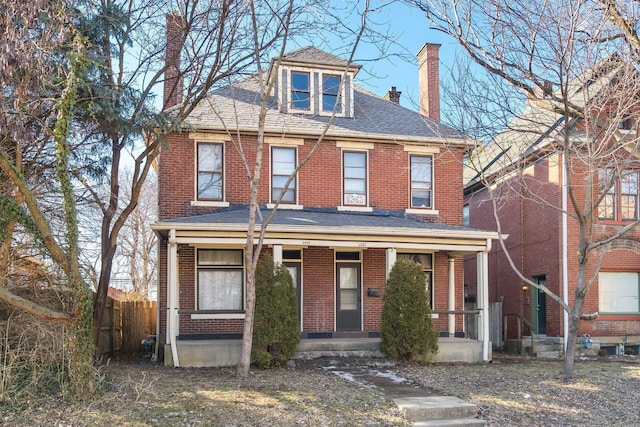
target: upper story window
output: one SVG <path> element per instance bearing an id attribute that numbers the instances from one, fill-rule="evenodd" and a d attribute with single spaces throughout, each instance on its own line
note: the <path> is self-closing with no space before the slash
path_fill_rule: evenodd
<path id="1" fill-rule="evenodd" d="M 244 275 L 243 264 L 243 251 L 238 249 L 229 250 L 209 249 L 198 249 L 197 254 L 197 310 L 242 311 L 244 307 L 243 279 Z"/>
<path id="2" fill-rule="evenodd" d="M 470 209 L 468 204 L 465 204 L 463 207 L 463 224 L 465 227 L 469 227 L 470 225 Z"/>
<path id="3" fill-rule="evenodd" d="M 613 184 L 609 187 L 614 173 L 614 169 L 600 169 L 598 174 L 599 190 L 599 194 L 605 194 L 598 207 L 598 218 L 602 219 L 618 221 L 631 221 L 638 218 L 638 207 L 639 185 L 638 181 L 639 175 L 638 170 L 625 170 L 619 178 L 614 180 Z"/>
<path id="4" fill-rule="evenodd" d="M 330 113 L 334 111 L 337 113 L 342 113 L 342 102 L 340 94 L 341 86 L 341 77 L 338 75 L 334 75 L 324 74 L 322 77 L 322 111 Z"/>
<path id="5" fill-rule="evenodd" d="M 296 147 L 272 147 L 271 152 L 271 194 L 272 202 L 275 203 L 283 190 L 288 179 L 294 173 L 296 166 Z M 289 185 L 281 200 L 282 203 L 296 203 L 296 178 L 294 178 Z"/>
<path id="6" fill-rule="evenodd" d="M 416 155 L 410 155 L 411 183 L 410 189 L 411 207 L 416 208 L 432 208 L 433 199 L 432 198 L 432 156 Z"/>
<path id="7" fill-rule="evenodd" d="M 301 72 L 291 71 L 291 105 L 293 109 L 302 110 L 310 110 L 311 104 L 311 88 L 310 73 L 306 72 Z"/>
<path id="8" fill-rule="evenodd" d="M 199 142 L 197 145 L 197 163 L 198 167 L 197 176 L 197 195 L 199 200 L 223 200 L 223 143 L 209 143 Z"/>
<path id="9" fill-rule="evenodd" d="M 361 206 L 367 206 L 367 152 L 357 152 L 343 151 L 343 191 L 344 195 L 343 200 L 344 205 Z"/>

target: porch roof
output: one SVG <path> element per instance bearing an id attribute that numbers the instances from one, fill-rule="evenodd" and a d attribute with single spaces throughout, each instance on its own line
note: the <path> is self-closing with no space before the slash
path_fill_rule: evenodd
<path id="1" fill-rule="evenodd" d="M 314 239 L 324 241 L 341 241 L 356 240 L 363 243 L 359 247 L 373 247 L 372 242 L 377 241 L 383 246 L 394 246 L 392 242 L 402 242 L 414 244 L 444 242 L 453 245 L 485 245 L 487 240 L 499 238 L 497 232 L 482 230 L 431 222 L 396 211 L 346 212 L 335 209 L 306 209 L 300 210 L 278 209 L 267 228 L 266 238 L 284 238 Z M 156 222 L 152 227 L 162 235 L 173 229 L 184 237 L 187 233 L 195 238 L 208 236 L 224 237 L 228 239 L 241 237 L 241 233 L 246 233 L 249 210 L 247 206 L 236 206 L 205 214 Z M 262 206 L 256 220 L 256 227 L 260 226 L 263 218 L 267 218 L 274 212 Z"/>

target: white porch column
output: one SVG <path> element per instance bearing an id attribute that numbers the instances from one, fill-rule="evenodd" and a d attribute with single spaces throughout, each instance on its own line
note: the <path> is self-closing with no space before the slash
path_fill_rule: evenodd
<path id="1" fill-rule="evenodd" d="M 386 251 L 386 276 L 388 280 L 389 274 L 390 272 L 396 262 L 397 258 L 397 252 L 395 248 L 387 248 Z"/>
<path id="2" fill-rule="evenodd" d="M 179 303 L 178 302 L 178 273 L 177 246 L 175 231 L 170 229 L 168 245 L 168 261 L 167 265 L 168 273 L 167 295 L 168 301 L 167 326 L 168 334 L 168 341 L 171 347 L 173 362 L 173 367 L 179 367 L 179 362 L 176 341 Z"/>
<path id="3" fill-rule="evenodd" d="M 455 260 L 451 254 L 448 259 L 448 311 L 455 311 Z M 449 312 L 448 317 L 448 331 L 449 337 L 455 337 L 455 314 Z"/>
<path id="4" fill-rule="evenodd" d="M 489 323 L 489 308 L 488 275 L 488 255 L 491 248 L 491 240 L 487 239 L 485 251 L 477 253 L 477 295 L 478 307 L 480 311 L 479 318 L 478 333 L 478 337 L 482 344 L 482 353 L 483 361 L 487 362 L 490 360 L 489 353 L 490 338 Z"/>
<path id="5" fill-rule="evenodd" d="M 282 264 L 283 260 L 283 250 L 282 245 L 273 245 L 273 260 L 275 264 Z"/>

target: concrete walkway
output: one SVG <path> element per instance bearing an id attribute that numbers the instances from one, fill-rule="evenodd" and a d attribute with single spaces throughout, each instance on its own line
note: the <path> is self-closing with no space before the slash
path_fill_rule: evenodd
<path id="1" fill-rule="evenodd" d="M 359 383 L 369 387 L 379 389 L 395 402 L 407 420 L 411 421 L 414 426 L 485 426 L 486 422 L 477 418 L 477 407 L 456 397 L 439 395 L 435 391 L 423 388 L 396 374 L 394 368 L 395 364 L 384 359 L 366 358 L 321 358 L 295 362 L 299 367 L 309 369 L 322 369 L 333 373 L 347 380 Z"/>

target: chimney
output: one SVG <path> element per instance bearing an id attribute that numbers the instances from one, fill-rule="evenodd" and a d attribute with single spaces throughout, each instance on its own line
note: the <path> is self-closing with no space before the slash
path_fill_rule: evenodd
<path id="1" fill-rule="evenodd" d="M 165 60 L 166 65 L 163 96 L 163 111 L 181 103 L 183 94 L 183 79 L 180 75 L 180 63 L 181 51 L 183 43 L 183 31 L 184 21 L 178 12 L 173 12 L 166 15 L 166 53 Z"/>
<path id="2" fill-rule="evenodd" d="M 439 81 L 439 59 L 438 52 L 441 45 L 426 43 L 417 54 L 418 62 L 419 83 L 420 97 L 420 113 L 436 121 L 440 121 L 440 104 Z"/>
<path id="3" fill-rule="evenodd" d="M 400 97 L 402 92 L 397 91 L 395 86 L 392 86 L 388 92 L 383 96 L 383 98 L 392 102 L 398 105 L 400 101 Z"/>

